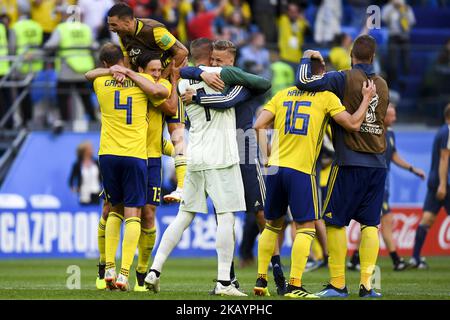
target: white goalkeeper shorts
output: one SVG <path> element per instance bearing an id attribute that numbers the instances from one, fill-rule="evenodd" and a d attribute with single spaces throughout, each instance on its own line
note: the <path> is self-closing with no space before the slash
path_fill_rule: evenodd
<path id="1" fill-rule="evenodd" d="M 180 209 L 185 211 L 199 213 L 208 213 L 207 204 L 207 197 L 210 197 L 218 214 L 222 213 L 231 212 L 246 211 L 246 206 L 245 202 L 244 189 L 239 163 L 226 168 L 197 171 L 193 171 L 187 170 L 184 183 L 182 199 Z"/>

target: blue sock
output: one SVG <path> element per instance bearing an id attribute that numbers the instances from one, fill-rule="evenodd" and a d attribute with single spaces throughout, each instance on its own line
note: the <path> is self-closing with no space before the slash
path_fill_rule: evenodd
<path id="1" fill-rule="evenodd" d="M 415 241 L 414 245 L 413 254 L 413 258 L 415 258 L 417 262 L 420 262 L 420 253 L 426 238 L 426 236 L 428 232 L 428 226 L 423 225 L 419 225 L 416 231 Z"/>
<path id="2" fill-rule="evenodd" d="M 275 255 L 277 256 L 272 256 L 271 261 L 273 269 L 273 273 L 274 277 L 281 276 L 283 276 L 283 271 L 281 265 L 280 255 Z"/>

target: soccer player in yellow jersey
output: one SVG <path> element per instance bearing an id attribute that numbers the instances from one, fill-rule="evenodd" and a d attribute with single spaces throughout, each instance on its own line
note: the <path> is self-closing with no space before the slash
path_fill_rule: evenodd
<path id="1" fill-rule="evenodd" d="M 137 71 L 138 69 L 138 60 L 141 55 L 148 53 L 152 53 L 156 54 L 160 57 L 163 69 L 162 71 L 163 77 L 167 77 L 171 71 L 167 67 L 172 60 L 177 68 L 188 57 L 188 51 L 185 46 L 172 35 L 167 29 L 164 24 L 152 19 L 139 19 L 134 17 L 133 9 L 124 3 L 119 3 L 111 7 L 108 13 L 108 23 L 111 31 L 117 33 L 120 39 L 120 44 L 125 57 L 125 66 Z M 175 150 L 175 165 L 177 181 L 177 189 L 169 195 L 164 196 L 164 200 L 170 202 L 180 202 L 186 169 L 186 165 L 184 137 L 184 111 L 181 104 L 175 116 L 167 118 L 168 128 Z"/>
<path id="2" fill-rule="evenodd" d="M 100 70 L 94 70 L 85 76 L 90 79 L 94 78 L 94 89 L 97 95 L 102 115 L 102 125 L 99 156 L 100 168 L 103 179 L 106 198 L 111 206 L 105 229 L 105 259 L 106 264 L 105 277 L 106 285 L 111 289 L 128 290 L 128 282 L 129 270 L 132 263 L 141 232 L 141 208 L 145 205 L 147 188 L 147 147 L 146 143 L 148 124 L 147 111 L 149 97 L 156 98 L 167 98 L 170 93 L 166 87 L 155 83 L 150 75 L 133 73 L 126 79 L 117 80 L 110 75 L 98 76 Z M 100 54 L 100 60 L 107 66 L 123 63 L 123 55 L 119 47 L 111 44 L 107 44 L 102 47 Z M 125 229 L 122 247 L 122 263 L 120 273 L 116 281 L 115 257 L 120 235 L 120 226 L 125 217 Z"/>
<path id="3" fill-rule="evenodd" d="M 155 223 L 156 207 L 160 205 L 161 200 L 160 197 L 162 174 L 162 165 L 161 160 L 163 149 L 163 129 L 165 122 L 165 118 L 172 115 L 171 111 L 176 110 L 179 100 L 177 93 L 177 83 L 179 79 L 179 68 L 171 67 L 171 81 L 161 78 L 162 64 L 160 59 L 153 54 L 145 53 L 138 58 L 139 72 L 143 73 L 150 74 L 156 82 L 165 86 L 171 92 L 170 99 L 156 99 L 150 98 L 151 105 L 148 111 L 149 126 L 147 132 L 147 150 L 148 186 L 147 200 L 142 213 L 141 234 L 139 245 L 138 264 L 136 270 L 136 276 L 137 280 L 133 291 L 147 291 L 144 284 L 144 280 L 147 274 L 149 259 L 156 240 L 156 230 Z M 164 107 L 166 103 L 171 107 L 170 111 Z"/>
<path id="4" fill-rule="evenodd" d="M 288 88 L 277 93 L 266 105 L 255 123 L 254 128 L 258 131 L 264 131 L 273 121 L 274 127 L 274 138 L 268 163 L 276 173 L 267 176 L 267 187 L 265 209 L 266 226 L 260 237 L 258 247 L 258 276 L 254 290 L 255 295 L 270 295 L 267 286 L 267 273 L 269 262 L 277 242 L 278 235 L 284 222 L 284 216 L 289 205 L 296 228 L 296 236 L 292 246 L 291 269 L 287 297 L 305 299 L 319 297 L 308 292 L 302 285 L 302 276 L 310 250 L 311 243 L 315 236 L 315 230 L 314 221 L 319 219 L 319 207 L 315 175 L 315 164 L 320 151 L 325 128 L 330 118 L 348 130 L 354 131 L 358 130 L 365 116 L 370 100 L 376 92 L 375 85 L 369 80 L 362 89 L 364 98 L 358 110 L 352 115 L 345 111 L 345 107 L 341 105 L 339 98 L 331 92 L 303 92 L 294 87 Z M 313 73 L 321 74 L 325 71 L 322 63 L 318 60 L 313 63 Z M 261 146 L 261 150 L 266 150 L 266 146 Z M 263 136 L 265 132 L 257 132 Z"/>

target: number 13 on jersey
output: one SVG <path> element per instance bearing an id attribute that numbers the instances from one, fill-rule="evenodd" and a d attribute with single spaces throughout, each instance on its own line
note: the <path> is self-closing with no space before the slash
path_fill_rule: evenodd
<path id="1" fill-rule="evenodd" d="M 295 101 L 295 105 L 293 101 L 284 101 L 283 106 L 287 108 L 286 112 L 285 127 L 285 134 L 307 135 L 310 116 L 309 114 L 305 114 L 300 112 L 300 107 L 311 107 L 311 101 Z M 301 128 L 297 128 L 296 124 L 298 119 L 302 119 L 303 121 Z"/>

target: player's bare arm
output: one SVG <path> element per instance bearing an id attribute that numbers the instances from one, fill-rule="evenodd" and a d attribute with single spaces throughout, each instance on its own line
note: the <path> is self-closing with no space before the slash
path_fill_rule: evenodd
<path id="1" fill-rule="evenodd" d="M 175 43 L 169 50 L 176 67 L 180 67 L 187 58 L 189 53 L 186 47 L 178 40 Z M 162 77 L 167 78 L 170 74 L 171 70 L 169 68 L 165 68 L 162 73 Z"/>
<path id="2" fill-rule="evenodd" d="M 91 70 L 86 73 L 85 72 L 85 77 L 87 80 L 92 82 L 93 81 L 97 78 L 99 77 L 111 75 L 110 70 L 109 68 L 97 68 L 92 70 Z"/>
<path id="3" fill-rule="evenodd" d="M 258 143 L 260 149 L 261 161 L 264 166 L 267 166 L 268 162 L 269 152 L 268 148 L 267 135 L 266 129 L 272 124 L 275 117 L 273 113 L 267 110 L 262 110 L 255 123 L 253 127 L 256 130 Z"/>
<path id="4" fill-rule="evenodd" d="M 372 99 L 376 93 L 376 87 L 372 79 L 364 82 L 362 89 L 363 98 L 359 107 L 355 113 L 351 114 L 346 111 L 344 111 L 334 116 L 333 119 L 346 130 L 350 132 L 358 132 L 364 119 L 368 109 L 370 103 Z"/>
<path id="5" fill-rule="evenodd" d="M 392 156 L 392 161 L 398 166 L 402 168 L 410 171 L 414 174 L 421 178 L 423 180 L 425 180 L 426 175 L 424 171 L 422 169 L 418 168 L 416 168 L 402 158 L 400 154 L 398 152 L 394 152 L 394 154 Z"/>
<path id="6" fill-rule="evenodd" d="M 440 201 L 441 201 L 446 197 L 447 191 L 447 180 L 449 163 L 450 151 L 449 149 L 441 149 L 440 153 L 439 170 L 439 184 L 438 189 L 436 193 L 436 198 Z"/>
<path id="7" fill-rule="evenodd" d="M 109 69 L 113 73 L 123 74 L 135 82 L 146 94 L 156 98 L 160 98 L 161 99 L 169 97 L 170 93 L 168 89 L 162 85 L 157 83 L 154 83 L 130 69 L 117 65 L 114 66 Z"/>
<path id="8" fill-rule="evenodd" d="M 212 88 L 217 91 L 223 92 L 224 88 L 225 88 L 225 84 L 221 78 L 219 73 L 215 73 L 203 72 L 200 76 L 205 83 Z"/>
<path id="9" fill-rule="evenodd" d="M 177 112 L 178 97 L 177 90 L 177 85 L 180 78 L 180 67 L 187 65 L 187 59 L 185 59 L 179 67 L 175 66 L 174 62 L 171 63 L 168 68 L 171 70 L 170 77 L 172 88 L 169 99 L 163 102 L 159 107 L 166 115 L 171 116 L 175 116 Z"/>

